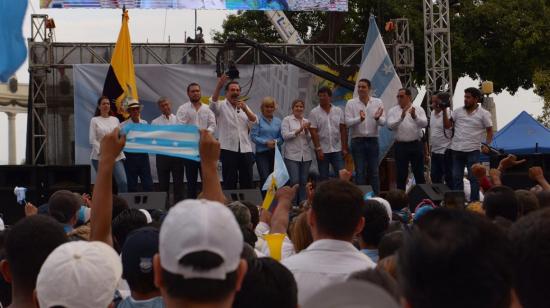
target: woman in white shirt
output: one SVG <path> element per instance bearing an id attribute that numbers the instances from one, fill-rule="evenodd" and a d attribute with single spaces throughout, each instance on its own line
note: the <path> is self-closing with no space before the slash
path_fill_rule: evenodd
<path id="1" fill-rule="evenodd" d="M 299 184 L 299 192 L 297 199 L 297 204 L 306 199 L 306 193 L 305 189 L 312 159 L 311 148 L 310 144 L 311 136 L 309 132 L 310 122 L 304 118 L 304 114 L 305 104 L 303 100 L 297 99 L 292 102 L 292 110 L 293 114 L 288 116 L 283 119 L 281 127 L 282 134 L 284 141 L 283 157 L 290 176 L 290 185 Z"/>
<path id="2" fill-rule="evenodd" d="M 103 96 L 98 99 L 97 107 L 93 118 L 91 119 L 89 133 L 89 141 L 92 147 L 91 158 L 92 165 L 97 172 L 99 158 L 101 153 L 100 144 L 104 136 L 112 132 L 115 128 L 119 127 L 120 123 L 116 117 L 111 116 L 111 104 L 109 98 Z M 127 179 L 122 160 L 125 157 L 122 151 L 116 159 L 113 171 L 113 175 L 118 189 L 118 193 L 127 192 Z"/>

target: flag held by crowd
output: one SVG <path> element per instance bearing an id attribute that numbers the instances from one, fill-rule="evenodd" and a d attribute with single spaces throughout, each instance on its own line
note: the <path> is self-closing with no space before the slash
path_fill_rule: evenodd
<path id="1" fill-rule="evenodd" d="M 274 200 L 276 191 L 278 188 L 284 186 L 288 181 L 290 177 L 282 156 L 278 147 L 279 146 L 275 146 L 274 170 L 268 177 L 266 181 L 263 185 L 262 190 L 267 190 L 262 206 L 265 209 L 269 209 Z"/>
<path id="2" fill-rule="evenodd" d="M 126 143 L 124 148 L 124 152 L 139 153 L 158 154 L 188 159 L 196 161 L 200 161 L 199 152 L 199 140 L 200 136 L 199 129 L 193 125 L 160 125 L 138 124 L 131 123 L 124 126 L 121 133 L 126 135 Z"/>
<path id="3" fill-rule="evenodd" d="M 124 99 L 133 99 L 137 100 L 138 96 L 135 77 L 134 64 L 128 22 L 129 18 L 127 9 L 125 10 L 122 17 L 122 24 L 106 78 L 103 89 L 103 95 L 109 97 L 110 100 L 116 104 L 118 110 L 121 110 Z"/>
<path id="4" fill-rule="evenodd" d="M 375 17 L 371 15 L 369 21 L 369 27 L 366 40 L 363 48 L 362 61 L 358 75 L 354 93 L 354 97 L 358 97 L 357 88 L 357 84 L 359 80 L 365 78 L 371 81 L 371 96 L 382 99 L 384 107 L 384 112 L 387 113 L 389 109 L 397 104 L 395 96 L 402 85 L 383 41 L 376 22 Z M 394 141 L 393 133 L 385 126 L 380 129 L 379 135 L 380 153 L 379 158 L 381 162 L 391 147 Z"/>

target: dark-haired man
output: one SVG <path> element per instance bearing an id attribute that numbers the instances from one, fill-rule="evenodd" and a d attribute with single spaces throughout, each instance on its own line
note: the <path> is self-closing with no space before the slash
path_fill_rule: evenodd
<path id="1" fill-rule="evenodd" d="M 199 84 L 195 83 L 190 83 L 187 88 L 188 101 L 178 108 L 176 117 L 179 123 L 184 124 L 194 125 L 203 130 L 207 130 L 213 134 L 216 128 L 216 121 L 214 113 L 205 105 L 201 101 L 201 89 Z M 184 159 L 185 170 L 187 182 L 187 198 L 193 199 L 197 198 L 198 191 L 197 182 L 200 163 L 188 159 Z"/>
<path id="2" fill-rule="evenodd" d="M 350 100 L 346 103 L 345 112 L 345 119 L 347 127 L 350 129 L 351 141 L 351 149 L 356 170 L 355 181 L 358 185 L 366 185 L 366 177 L 368 176 L 370 184 L 377 196 L 380 192 L 378 170 L 379 151 L 378 132 L 379 126 L 383 126 L 386 120 L 383 114 L 383 105 L 382 101 L 369 95 L 371 84 L 368 79 L 361 79 L 357 85 L 358 97 Z"/>
<path id="3" fill-rule="evenodd" d="M 356 249 L 351 243 L 354 236 L 363 230 L 365 220 L 362 215 L 365 202 L 362 191 L 356 186 L 348 181 L 336 180 L 329 180 L 318 186 L 313 199 L 312 207 L 308 213 L 308 221 L 314 242 L 306 249 L 295 255 L 283 260 L 282 263 L 294 274 L 298 287 L 299 304 L 302 304 L 315 293 L 326 286 L 345 281 L 351 273 L 361 270 L 374 267 L 375 263 L 367 256 Z"/>
<path id="4" fill-rule="evenodd" d="M 398 189 L 405 190 L 409 172 L 409 163 L 410 163 L 416 184 L 421 184 L 425 183 L 424 170 L 424 149 L 421 141 L 422 133 L 422 129 L 427 126 L 427 120 L 426 115 L 423 109 L 414 107 L 412 103 L 412 96 L 411 91 L 407 88 L 403 88 L 399 90 L 397 95 L 398 105 L 390 109 L 388 113 L 387 125 L 395 134 L 395 145 L 394 145 L 397 176 L 396 180 Z"/>
<path id="5" fill-rule="evenodd" d="M 452 136 L 452 129 L 445 129 L 445 121 L 450 115 L 447 114 L 447 110 L 450 103 L 450 93 L 442 92 L 432 96 L 431 101 L 431 110 L 430 120 L 429 139 L 431 162 L 431 171 L 430 175 L 432 183 L 445 183 L 450 187 L 452 187 L 452 157 L 450 147 Z"/>
<path id="6" fill-rule="evenodd" d="M 216 116 L 218 128 L 218 138 L 221 145 L 221 154 L 220 158 L 222 165 L 222 173 L 224 189 L 236 189 L 238 179 L 240 189 L 247 189 L 252 188 L 252 174 L 253 158 L 251 141 L 249 135 L 249 131 L 251 127 L 257 120 L 256 116 L 245 103 L 240 96 L 241 90 L 239 83 L 233 80 L 226 83 L 228 79 L 227 75 L 223 75 L 219 78 L 214 92 L 211 98 L 210 108 Z M 225 84 L 225 100 L 218 101 L 222 89 Z"/>
<path id="7" fill-rule="evenodd" d="M 453 166 L 453 190 L 464 190 L 464 169 L 466 166 L 468 173 L 468 177 L 471 187 L 470 201 L 474 201 L 479 200 L 479 183 L 477 179 L 471 171 L 472 165 L 479 162 L 480 154 L 480 148 L 485 152 L 489 151 L 486 146 L 481 147 L 481 143 L 485 135 L 486 144 L 491 144 L 493 136 L 491 114 L 486 110 L 478 106 L 482 99 L 482 94 L 478 89 L 472 87 L 464 90 L 464 107 L 456 108 L 453 112 L 452 118 L 446 122 L 446 128 L 454 127 L 455 132 L 451 146 Z"/>
<path id="8" fill-rule="evenodd" d="M 389 227 L 390 219 L 388 212 L 380 202 L 370 199 L 372 200 L 367 200 L 363 214 L 365 221 L 364 229 L 361 232 L 360 243 L 361 251 L 371 258 L 372 262 L 378 263 L 379 258 L 378 247 L 383 236 Z"/>
<path id="9" fill-rule="evenodd" d="M 36 281 L 41 267 L 48 256 L 54 249 L 68 240 L 62 225 L 50 217 L 45 215 L 35 215 L 23 219 L 14 225 L 9 231 L 4 246 L 6 254 L 6 260 L 1 261 L 1 268 L 4 279 L 12 284 L 12 302 L 10 307 L 36 307 L 33 302 L 33 293 L 36 287 Z"/>
<path id="10" fill-rule="evenodd" d="M 417 221 L 417 228 L 413 229 L 411 236 L 405 241 L 398 258 L 399 282 L 403 294 L 405 305 L 402 307 L 419 308 L 445 307 L 449 308 L 468 307 L 488 308 L 501 307 L 519 307 L 513 288 L 513 256 L 511 243 L 504 233 L 494 224 L 482 216 L 462 210 L 444 209 L 435 209 L 427 213 Z"/>
<path id="11" fill-rule="evenodd" d="M 319 105 L 311 110 L 309 117 L 310 123 L 310 132 L 317 156 L 318 169 L 319 169 L 320 180 L 324 180 L 328 179 L 330 166 L 332 166 L 335 175 L 338 176 L 338 171 L 344 168 L 344 162 L 343 157 L 348 153 L 347 134 L 344 113 L 339 107 L 333 106 L 331 102 L 332 96 L 332 92 L 330 88 L 326 87 L 321 87 L 318 91 Z"/>
<path id="12" fill-rule="evenodd" d="M 206 305 L 210 307 L 231 307 L 235 294 L 240 288 L 247 269 L 246 261 L 240 258 L 244 243 L 242 234 L 233 214 L 229 209 L 220 203 L 213 201 L 188 199 L 181 202 L 172 207 L 164 221 L 160 232 L 159 253 L 154 258 L 155 284 L 160 290 L 167 307 L 202 307 Z"/>

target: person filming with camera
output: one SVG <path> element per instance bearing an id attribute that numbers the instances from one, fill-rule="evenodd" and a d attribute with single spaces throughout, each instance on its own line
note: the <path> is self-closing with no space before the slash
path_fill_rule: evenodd
<path id="1" fill-rule="evenodd" d="M 454 128 L 454 134 L 451 145 L 452 155 L 452 172 L 453 176 L 452 185 L 454 190 L 464 190 L 464 184 L 463 180 L 464 172 L 464 168 L 467 168 L 471 189 L 470 201 L 475 201 L 479 200 L 479 183 L 471 170 L 472 165 L 479 162 L 480 156 L 480 150 L 484 153 L 488 153 L 489 149 L 486 145 L 482 145 L 483 139 L 485 135 L 486 144 L 491 144 L 493 136 L 492 122 L 490 113 L 478 105 L 482 99 L 482 94 L 479 89 L 471 87 L 464 90 L 464 106 L 454 110 L 451 118 L 447 117 L 445 112 L 444 117 L 445 128 Z"/>
<path id="2" fill-rule="evenodd" d="M 431 107 L 429 137 L 430 152 L 431 162 L 430 175 L 432 183 L 445 183 L 449 186 L 452 186 L 452 157 L 450 147 L 452 136 L 452 129 L 445 129 L 444 117 L 445 118 L 449 119 L 450 115 L 450 94 L 445 92 L 441 92 L 431 97 Z"/>

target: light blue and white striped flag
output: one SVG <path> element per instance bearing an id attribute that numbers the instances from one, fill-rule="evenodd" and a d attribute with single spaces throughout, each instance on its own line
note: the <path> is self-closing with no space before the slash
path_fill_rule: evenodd
<path id="1" fill-rule="evenodd" d="M 357 79 L 358 82 L 361 78 L 365 78 L 371 81 L 371 95 L 382 100 L 384 108 L 384 113 L 386 117 L 389 110 L 397 104 L 396 95 L 398 91 L 402 86 L 401 82 L 395 70 L 392 62 L 388 54 L 373 15 L 371 15 L 369 21 L 369 27 L 362 55 L 362 62 Z M 385 126 L 379 130 L 379 143 L 380 149 L 379 158 L 379 162 L 383 159 L 391 147 L 394 141 L 393 133 Z M 354 92 L 354 97 L 358 97 L 357 90 L 357 83 Z"/>
<path id="2" fill-rule="evenodd" d="M 196 161 L 200 161 L 199 152 L 199 142 L 200 136 L 199 129 L 193 125 L 156 125 L 129 123 L 122 128 L 122 133 L 126 135 L 126 144 L 123 150 L 127 152 L 136 153 L 158 154 L 188 159 Z"/>

